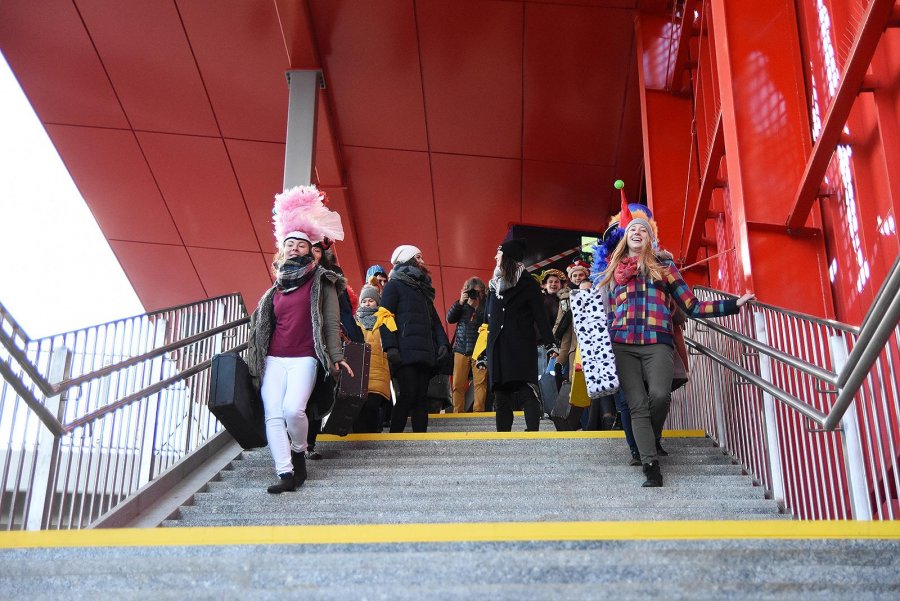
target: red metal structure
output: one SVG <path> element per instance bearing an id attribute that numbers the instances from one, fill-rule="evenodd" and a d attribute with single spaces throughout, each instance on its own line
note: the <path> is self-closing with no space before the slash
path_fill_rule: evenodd
<path id="1" fill-rule="evenodd" d="M 214 0 L 165 0 L 125 3 L 108 0 L 7 0 L 0 5 L 0 46 L 144 304 L 149 310 L 239 290 L 250 305 L 270 282 L 271 200 L 281 187 L 288 92 L 284 74 L 287 69 L 315 69 L 323 72 L 316 139 L 315 178 L 342 216 L 349 236 L 337 249 L 353 285 L 371 262 L 385 264 L 397 243 L 416 243 L 435 269 L 439 305 L 447 303 L 466 276 L 488 274 L 494 249 L 511 223 L 600 231 L 617 202 L 611 181 L 623 178 L 630 199 L 645 198 L 658 217 L 662 242 L 686 265 L 717 256 L 686 271 L 692 281 L 733 292 L 751 289 L 765 302 L 858 324 L 899 249 L 896 222 L 900 171 L 900 11 L 893 0 L 682 0 L 454 1 L 386 0 L 257 0 L 224 4 Z"/>

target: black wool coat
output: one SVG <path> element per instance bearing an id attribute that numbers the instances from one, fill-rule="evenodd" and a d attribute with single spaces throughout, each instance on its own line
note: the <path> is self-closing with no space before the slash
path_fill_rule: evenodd
<path id="1" fill-rule="evenodd" d="M 517 383 L 537 383 L 538 373 L 536 348 L 538 344 L 550 344 L 554 342 L 550 324 L 547 318 L 539 285 L 530 275 L 524 273 L 516 285 L 502 293 L 500 299 L 493 291 L 489 292 L 486 308 L 486 321 L 489 333 L 486 354 L 488 374 L 491 388 Z"/>
<path id="2" fill-rule="evenodd" d="M 386 328 L 381 328 L 382 348 L 386 351 L 396 347 L 400 353 L 400 365 L 409 365 L 418 364 L 435 368 L 438 347 L 444 346 L 449 347 L 449 341 L 433 303 L 420 290 L 394 278 L 388 281 L 382 292 L 382 306 L 395 315 L 397 331 L 392 333 Z"/>

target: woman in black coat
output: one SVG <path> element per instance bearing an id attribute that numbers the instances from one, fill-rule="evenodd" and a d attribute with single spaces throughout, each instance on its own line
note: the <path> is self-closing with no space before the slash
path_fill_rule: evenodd
<path id="1" fill-rule="evenodd" d="M 542 412 L 537 390 L 537 358 L 533 348 L 542 343 L 550 355 L 555 357 L 557 352 L 550 325 L 545 312 L 539 285 L 524 269 L 524 240 L 510 240 L 500 245 L 495 259 L 497 263 L 489 288 L 486 309 L 486 321 L 488 328 L 486 359 L 490 385 L 494 395 L 497 431 L 510 431 L 513 423 L 513 407 L 520 404 L 525 408 L 526 431 L 537 431 Z"/>
<path id="2" fill-rule="evenodd" d="M 402 245 L 395 250 L 392 256 L 393 269 L 389 279 L 382 292 L 382 306 L 395 316 L 397 332 L 382 330 L 382 347 L 389 358 L 392 376 L 397 380 L 396 403 L 392 411 L 390 433 L 403 432 L 411 415 L 413 432 L 427 432 L 427 398 L 428 382 L 438 371 L 438 364 L 449 357 L 449 340 L 434 306 L 435 293 L 427 267 L 418 248 L 410 245 Z"/>

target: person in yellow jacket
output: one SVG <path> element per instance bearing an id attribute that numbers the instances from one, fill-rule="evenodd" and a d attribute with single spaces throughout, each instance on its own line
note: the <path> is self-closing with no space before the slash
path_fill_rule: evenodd
<path id="1" fill-rule="evenodd" d="M 383 407 L 391 404 L 390 373 L 388 358 L 382 348 L 380 328 L 385 327 L 394 332 L 397 328 L 393 315 L 387 309 L 379 306 L 381 301 L 380 294 L 375 286 L 365 285 L 359 293 L 359 306 L 356 313 L 356 322 L 361 330 L 366 343 L 370 344 L 371 352 L 367 400 L 353 424 L 353 433 L 381 433 L 383 425 Z"/>

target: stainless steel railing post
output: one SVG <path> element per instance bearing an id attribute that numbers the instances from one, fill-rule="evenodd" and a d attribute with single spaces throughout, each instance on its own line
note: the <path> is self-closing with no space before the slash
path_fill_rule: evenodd
<path id="1" fill-rule="evenodd" d="M 785 488 L 780 444 L 775 403 L 775 398 L 769 393 L 762 390 L 766 449 L 773 496 L 777 502 L 785 503 Z M 769 346 L 768 328 L 765 314 L 760 312 L 754 312 L 755 337 L 758 342 Z M 774 383 L 771 368 L 771 358 L 763 353 L 759 353 L 759 373 L 761 378 L 770 383 Z"/>
<path id="2" fill-rule="evenodd" d="M 843 451 L 844 466 L 850 494 L 852 517 L 857 520 L 872 520 L 872 512 L 869 500 L 869 492 L 859 424 L 855 400 L 847 406 L 841 419 L 841 439 Z M 849 355 L 844 338 L 840 336 L 829 336 L 829 346 L 831 351 L 833 367 L 836 372 L 840 374 L 847 363 Z"/>
<path id="3" fill-rule="evenodd" d="M 50 502 L 56 491 L 56 479 L 52 477 L 55 471 L 62 437 L 67 435 L 52 432 L 42 424 L 35 449 L 36 459 L 25 519 L 25 530 L 38 530 L 42 529 Z M 55 384 L 66 379 L 69 375 L 72 353 L 67 347 L 59 347 L 54 350 L 50 360 L 49 382 Z M 62 393 L 46 398 L 44 405 L 60 422 L 64 421 L 65 406 L 62 400 Z M 64 489 L 61 494 L 67 494 Z"/>

